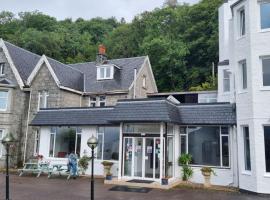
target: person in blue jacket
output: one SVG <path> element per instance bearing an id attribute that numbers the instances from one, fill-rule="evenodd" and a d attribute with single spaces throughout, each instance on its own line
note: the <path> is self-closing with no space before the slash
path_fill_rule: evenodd
<path id="1" fill-rule="evenodd" d="M 68 159 L 69 164 L 70 168 L 70 173 L 74 180 L 75 178 L 76 180 L 77 173 L 78 175 L 77 170 L 77 161 L 78 157 L 77 156 L 74 152 L 73 150 L 72 153 L 69 154 Z"/>

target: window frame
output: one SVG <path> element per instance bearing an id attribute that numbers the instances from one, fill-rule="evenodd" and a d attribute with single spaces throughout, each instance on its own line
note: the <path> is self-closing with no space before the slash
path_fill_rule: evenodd
<path id="1" fill-rule="evenodd" d="M 52 127 L 50 128 L 50 132 L 49 149 L 49 153 L 48 157 L 51 158 L 59 159 L 63 159 L 64 158 L 55 157 L 55 151 L 56 141 L 57 127 Z M 75 154 L 80 155 L 81 155 L 81 150 L 82 146 L 81 146 L 80 150 L 80 154 L 77 154 L 77 145 L 78 135 L 81 135 L 81 139 L 82 138 L 82 133 L 81 128 L 77 127 L 71 127 L 69 128 L 74 128 L 76 132 L 75 143 L 74 150 Z M 50 156 L 50 152 L 51 146 L 50 147 L 51 141 L 52 136 L 51 138 L 52 135 L 53 137 L 53 156 Z M 81 140 L 81 144 L 79 145 L 82 145 L 82 140 Z"/>
<path id="2" fill-rule="evenodd" d="M 240 81 L 239 85 L 242 87 L 239 88 L 241 92 L 247 91 L 248 87 L 248 77 L 247 68 L 247 64 L 246 60 L 243 60 L 239 61 L 239 72 L 240 76 L 239 83 Z M 244 74 L 245 76 L 245 80 L 246 79 L 244 83 Z M 245 74 L 244 73 L 244 66 L 245 68 Z"/>
<path id="3" fill-rule="evenodd" d="M 265 168 L 265 173 L 268 177 L 270 175 L 270 171 L 267 171 L 267 167 L 266 156 L 266 151 L 265 146 L 266 148 L 265 141 L 265 127 L 270 127 L 270 124 L 264 124 L 263 127 L 263 134 L 264 142 L 263 140 L 264 146 L 264 154 Z"/>
<path id="4" fill-rule="evenodd" d="M 238 37 L 239 39 L 245 37 L 246 35 L 246 15 L 245 6 L 243 6 L 237 10 L 237 17 L 238 15 L 237 19 L 238 23 L 237 22 Z M 244 13 L 244 15 L 241 14 Z M 243 15 L 243 19 L 242 17 Z M 245 21 L 242 21 L 243 20 Z"/>
<path id="5" fill-rule="evenodd" d="M 103 95 L 99 96 L 98 100 L 99 98 L 98 105 L 100 107 L 105 107 L 106 105 L 106 96 L 104 95 Z M 105 98 L 101 101 L 101 97 Z M 101 106 L 101 104 L 103 104 L 104 102 L 104 105 Z"/>
<path id="6" fill-rule="evenodd" d="M 4 97 L 0 97 L 0 99 L 6 99 L 5 109 L 4 107 L 4 109 L 0 108 L 0 113 L 2 111 L 3 112 L 7 111 L 9 106 L 10 92 L 9 90 L 0 90 L 0 92 L 6 92 L 7 94 L 6 98 Z"/>
<path id="7" fill-rule="evenodd" d="M 203 125 L 193 126 L 182 126 L 181 124 L 180 128 L 186 128 L 186 133 L 180 133 L 180 129 L 179 131 L 180 139 L 180 146 L 179 144 L 180 150 L 180 155 L 182 154 L 181 143 L 181 136 L 186 136 L 186 153 L 190 154 L 189 153 L 188 143 L 189 141 L 189 128 L 192 127 L 219 127 L 219 132 L 220 150 L 220 165 L 218 166 L 206 165 L 194 164 L 190 164 L 190 166 L 195 167 L 204 167 L 204 166 L 208 167 L 224 169 L 230 169 L 231 167 L 231 151 L 230 146 L 231 148 L 231 144 L 230 137 L 231 139 L 230 132 L 230 127 L 228 126 L 214 126 L 216 125 L 208 126 Z M 222 139 L 222 138 L 223 137 L 227 137 L 228 139 L 228 145 L 229 161 L 228 166 L 224 166 L 223 159 Z M 228 130 L 228 134 L 222 134 L 222 128 L 227 128 Z"/>
<path id="8" fill-rule="evenodd" d="M 223 93 L 229 93 L 231 90 L 231 79 L 230 74 L 231 74 L 229 69 L 224 69 L 222 70 L 223 74 Z M 225 82 L 228 81 L 229 85 L 229 86 L 228 90 L 225 90 Z M 225 77 L 225 73 L 228 73 L 228 75 L 230 77 L 226 78 Z"/>
<path id="9" fill-rule="evenodd" d="M 91 108 L 97 107 L 97 97 L 95 96 L 90 96 L 89 99 L 89 107 L 93 107 Z M 95 98 L 95 100 L 92 99 Z M 91 105 L 94 104 L 94 106 Z"/>
<path id="10" fill-rule="evenodd" d="M 35 132 L 35 136 L 34 151 L 34 156 L 35 156 L 39 155 L 40 143 L 40 132 L 41 131 L 37 130 Z"/>
<path id="11" fill-rule="evenodd" d="M 143 75 L 142 84 L 142 86 L 145 90 L 147 88 L 146 77 L 146 75 Z"/>
<path id="12" fill-rule="evenodd" d="M 266 28 L 262 28 L 262 7 L 260 7 L 264 4 L 269 4 L 270 6 L 270 2 L 259 2 L 258 6 L 259 4 L 259 13 L 260 13 L 259 17 L 260 15 L 259 20 L 259 28 L 260 32 L 266 32 L 270 31 L 270 27 Z"/>
<path id="13" fill-rule="evenodd" d="M 37 109 L 38 111 L 43 108 L 48 108 L 48 102 L 49 92 L 45 90 L 41 91 L 39 91 L 38 94 L 38 107 Z M 44 98 L 45 98 L 43 102 L 44 106 L 43 104 L 43 107 L 39 107 L 41 106 L 41 101 L 42 103 L 41 99 Z"/>
<path id="14" fill-rule="evenodd" d="M 5 74 L 5 63 L 0 63 L 0 76 L 4 76 Z"/>
<path id="15" fill-rule="evenodd" d="M 244 173 L 251 173 L 252 169 L 251 160 L 251 151 L 250 146 L 251 148 L 250 141 L 250 130 L 248 125 L 245 125 L 241 126 L 243 142 L 243 150 L 244 158 L 243 162 L 244 160 L 243 167 Z M 249 161 L 250 169 L 247 169 L 247 164 L 248 166 L 247 161 L 248 163 L 247 157 L 247 153 L 246 146 L 247 148 L 246 134 L 245 129 L 247 128 L 248 130 L 248 137 L 249 145 L 248 143 L 249 147 Z"/>
<path id="16" fill-rule="evenodd" d="M 1 142 L 4 137 L 5 133 L 5 129 L 1 128 L 0 129 L 1 133 L 0 142 L 0 158 L 3 156 L 4 148 L 2 143 Z"/>
<path id="17" fill-rule="evenodd" d="M 114 66 L 108 65 L 104 65 L 100 66 L 97 66 L 97 80 L 108 80 L 113 79 L 114 70 Z M 104 75 L 102 78 L 101 74 L 101 70 L 104 70 Z M 110 73 L 109 75 L 108 72 Z M 109 71 L 107 70 L 109 69 Z"/>
<path id="18" fill-rule="evenodd" d="M 261 89 L 264 90 L 270 90 L 270 85 L 268 85 L 264 86 L 264 72 L 263 67 L 264 69 L 263 64 L 263 60 L 267 59 L 268 60 L 269 59 L 270 61 L 270 55 L 265 55 L 267 56 L 260 56 L 261 71 Z"/>

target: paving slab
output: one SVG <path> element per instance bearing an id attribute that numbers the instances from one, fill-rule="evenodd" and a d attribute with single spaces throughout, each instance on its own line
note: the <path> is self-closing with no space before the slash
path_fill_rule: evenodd
<path id="1" fill-rule="evenodd" d="M 79 178 L 75 180 L 66 180 L 66 178 L 56 177 L 48 180 L 45 175 L 38 178 L 31 176 L 20 177 L 16 175 L 10 175 L 10 181 L 11 199 L 14 200 L 90 200 L 90 179 L 87 177 Z M 102 179 L 97 179 L 95 186 L 95 200 L 167 200 L 237 200 L 263 200 L 270 199 L 270 197 L 246 194 L 225 192 L 204 190 L 200 189 L 177 188 L 168 190 L 154 189 L 147 193 L 128 192 L 110 191 L 113 186 L 111 185 L 104 185 Z M 5 175 L 0 173 L 0 199 L 5 200 Z"/>

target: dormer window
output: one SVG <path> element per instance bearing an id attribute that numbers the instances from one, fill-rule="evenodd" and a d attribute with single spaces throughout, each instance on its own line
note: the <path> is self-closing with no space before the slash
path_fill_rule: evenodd
<path id="1" fill-rule="evenodd" d="M 114 69 L 114 67 L 109 65 L 101 65 L 103 66 L 98 66 L 97 69 L 97 80 L 100 80 L 113 79 Z"/>
<path id="2" fill-rule="evenodd" d="M 4 71 L 5 63 L 0 63 L 0 76 L 5 74 Z"/>

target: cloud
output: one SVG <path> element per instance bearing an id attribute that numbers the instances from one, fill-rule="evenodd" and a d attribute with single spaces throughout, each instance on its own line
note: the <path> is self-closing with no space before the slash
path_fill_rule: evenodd
<path id="1" fill-rule="evenodd" d="M 150 11 L 157 7 L 162 7 L 164 0 L 45 0 L 0 0 L 0 11 L 7 10 L 16 13 L 24 11 L 31 11 L 38 10 L 44 13 L 57 18 L 58 19 L 62 19 L 69 18 L 76 19 L 80 17 L 87 19 L 98 17 L 108 18 L 114 15 L 117 19 L 121 19 L 123 17 L 128 21 L 132 20 L 134 16 L 145 11 Z M 184 0 L 189 3 L 194 3 L 199 0 Z"/>

